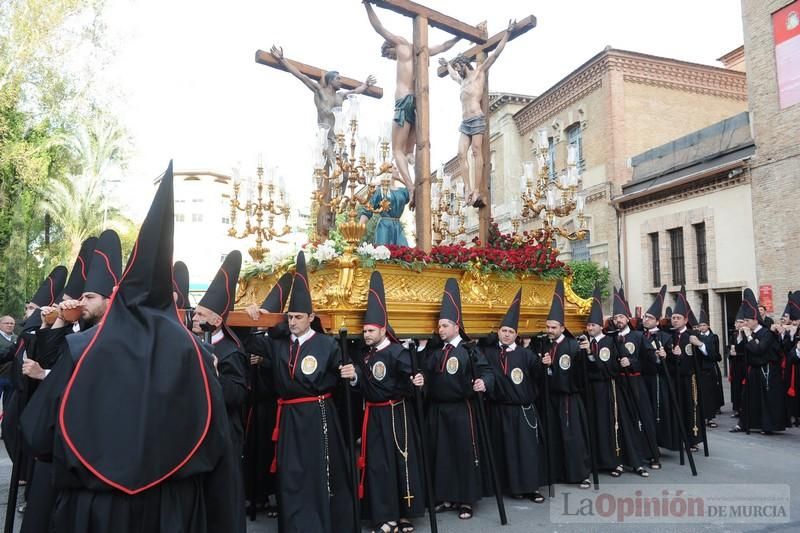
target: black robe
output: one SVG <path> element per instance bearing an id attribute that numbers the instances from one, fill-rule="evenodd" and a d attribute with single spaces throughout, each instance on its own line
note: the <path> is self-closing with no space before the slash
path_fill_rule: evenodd
<path id="1" fill-rule="evenodd" d="M 673 383 L 675 387 L 687 437 L 690 447 L 699 444 L 702 440 L 702 433 L 704 425 L 700 411 L 700 401 L 696 370 L 696 364 L 695 357 L 702 354 L 699 349 L 690 343 L 689 339 L 693 332 L 686 327 L 682 332 L 673 332 L 673 347 L 678 346 L 681 350 L 680 355 L 675 355 L 670 351 L 667 355 L 667 365 L 672 377 Z"/>
<path id="2" fill-rule="evenodd" d="M 783 350 L 785 355 L 785 384 L 787 389 L 786 404 L 787 417 L 795 417 L 795 425 L 799 424 L 798 418 L 800 418 L 800 356 L 798 356 L 797 345 L 800 340 L 800 327 L 793 336 L 789 331 L 785 331 L 782 341 Z"/>
<path id="3" fill-rule="evenodd" d="M 36 456 L 53 456 L 53 483 L 59 494 L 53 517 L 56 532 L 62 533 L 168 533 L 176 531 L 195 533 L 238 531 L 233 527 L 242 511 L 234 500 L 236 478 L 229 440 L 230 431 L 219 385 L 215 380 L 209 380 L 212 414 L 211 422 L 203 442 L 187 462 L 167 480 L 132 496 L 111 488 L 93 475 L 73 455 L 69 454 L 57 422 L 61 398 L 74 371 L 76 361 L 93 335 L 92 330 L 67 337 L 69 342 L 61 344 L 61 353 L 52 371 L 42 383 L 22 415 L 21 427 L 27 443 Z M 214 375 L 210 354 L 204 353 L 204 361 L 208 375 Z M 124 416 L 124 406 L 109 406 L 120 416 Z"/>
<path id="4" fill-rule="evenodd" d="M 620 367 L 618 382 L 622 393 L 626 398 L 634 419 L 637 430 L 641 433 L 633 438 L 640 448 L 641 457 L 658 460 L 658 451 L 656 418 L 652 408 L 652 403 L 647 384 L 642 375 L 642 366 L 655 364 L 656 355 L 650 343 L 646 342 L 645 336 L 641 331 L 629 329 L 626 334 L 619 333 L 615 338 L 619 358 L 627 357 L 631 364 L 626 368 Z M 640 465 L 631 465 L 635 467 Z"/>
<path id="5" fill-rule="evenodd" d="M 245 421 L 245 440 L 243 464 L 245 481 L 246 499 L 259 505 L 267 504 L 269 496 L 274 494 L 277 489 L 275 475 L 270 472 L 270 467 L 274 454 L 274 444 L 271 438 L 276 418 L 277 400 L 270 372 L 263 365 L 249 365 L 248 378 L 248 398 Z"/>
<path id="6" fill-rule="evenodd" d="M 626 390 L 625 377 L 620 377 L 621 368 L 618 359 L 617 345 L 612 337 L 605 336 L 595 343 L 590 342 L 590 350 L 586 357 L 590 394 L 588 398 L 588 408 L 595 420 L 594 445 L 598 470 L 613 470 L 619 465 L 626 465 L 632 468 L 641 467 L 644 463 L 644 435 L 639 425 L 638 411 L 631 403 L 631 396 Z"/>
<path id="7" fill-rule="evenodd" d="M 740 414 L 742 410 L 744 385 L 746 381 L 747 369 L 747 363 L 745 347 L 746 341 L 739 335 L 734 339 L 733 350 L 734 355 L 728 350 L 729 364 L 729 377 L 732 408 L 735 414 Z"/>
<path id="8" fill-rule="evenodd" d="M 359 465 L 364 516 L 370 524 L 380 524 L 398 519 L 422 516 L 425 509 L 424 476 L 420 458 L 421 442 L 414 407 L 410 382 L 412 367 L 411 354 L 399 344 L 392 343 L 381 350 L 367 352 L 363 360 L 356 367 L 357 377 L 356 388 L 361 391 L 369 409 L 369 416 L 362 428 Z M 373 405 L 391 401 L 393 405 Z M 401 450 L 408 454 L 405 459 Z M 410 495 L 414 499 L 406 499 Z"/>
<path id="9" fill-rule="evenodd" d="M 701 353 L 697 354 L 701 357 L 701 373 L 704 415 L 705 419 L 708 420 L 715 418 L 718 410 L 724 405 L 724 401 L 722 385 L 722 378 L 718 363 L 721 360 L 719 338 L 715 333 L 711 332 L 705 335 L 701 333 L 697 336 L 706 347 L 706 354 Z"/>
<path id="10" fill-rule="evenodd" d="M 544 426 L 535 403 L 539 394 L 539 389 L 544 373 L 540 358 L 529 349 L 516 345 L 514 350 L 504 352 L 498 343 L 492 343 L 482 349 L 495 375 L 495 383 L 491 396 L 492 400 L 490 422 L 494 454 L 502 488 L 505 493 L 515 495 L 531 494 L 547 483 L 544 462 Z"/>
<path id="11" fill-rule="evenodd" d="M 488 392 L 492 390 L 494 378 L 491 368 L 481 352 L 473 348 L 476 359 L 474 363 L 470 360 L 470 352 L 463 341 L 456 347 L 448 348 L 449 343 L 439 349 L 428 348 L 424 357 L 423 367 L 430 399 L 428 418 L 430 437 L 431 461 L 435 498 L 439 501 L 473 504 L 485 493 L 482 469 L 483 464 L 481 446 L 473 385 L 473 369 L 475 377 L 483 379 Z"/>
<path id="12" fill-rule="evenodd" d="M 354 521 L 352 500 L 354 489 L 351 485 L 351 463 L 348 459 L 342 430 L 332 397 L 322 397 L 331 394 L 340 382 L 339 371 L 341 356 L 339 347 L 334 339 L 323 334 L 315 333 L 294 349 L 291 337 L 253 336 L 246 343 L 247 351 L 264 357 L 263 366 L 269 370 L 279 401 L 314 400 L 280 406 L 280 415 L 277 426 L 276 459 L 280 530 L 286 533 L 315 532 L 334 533 L 352 530 Z"/>
<path id="13" fill-rule="evenodd" d="M 217 367 L 219 374 L 219 380 L 222 390 L 231 430 L 231 440 L 235 453 L 240 457 L 242 453 L 244 438 L 244 409 L 247 398 L 247 371 L 249 364 L 248 358 L 244 353 L 238 339 L 231 338 L 226 334 L 219 341 L 213 344 L 213 353 L 218 358 Z"/>
<path id="14" fill-rule="evenodd" d="M 779 349 L 778 341 L 773 333 L 765 327 L 762 327 L 752 333 L 752 340 L 746 342 L 745 347 L 748 369 L 745 386 L 740 425 L 744 429 L 759 429 L 766 432 L 782 431 L 786 428 L 785 409 L 785 390 L 781 379 Z"/>
<path id="15" fill-rule="evenodd" d="M 553 361 L 547 371 L 547 377 L 550 396 L 549 401 L 550 410 L 547 414 L 548 452 L 552 481 L 575 484 L 588 478 L 590 471 L 589 438 L 587 414 L 581 393 L 585 378 L 585 359 L 579 350 L 577 341 L 570 337 L 565 337 L 557 346 L 552 343 L 545 344 L 544 349 L 550 354 Z"/>
<path id="16" fill-rule="evenodd" d="M 672 398 L 673 391 L 670 387 L 670 383 L 674 384 L 674 380 L 670 380 L 673 376 L 667 373 L 670 367 L 654 353 L 658 348 L 663 347 L 669 358 L 672 348 L 672 335 L 655 328 L 644 332 L 645 341 L 652 349 L 654 355 L 652 359 L 646 359 L 642 361 L 642 376 L 647 386 L 651 409 L 655 418 L 657 441 L 659 447 L 674 451 L 678 450 L 681 445 L 677 415 L 673 407 Z"/>
<path id="17" fill-rule="evenodd" d="M 28 488 L 26 511 L 22 519 L 21 533 L 48 533 L 51 529 L 52 515 L 56 500 L 57 492 L 53 484 L 52 456 L 35 456 L 33 463 L 33 470 Z M 28 354 L 29 358 L 36 360 L 43 369 L 52 369 L 63 350 L 66 336 L 74 332 L 72 324 L 58 328 L 38 329 L 35 350 Z M 31 379 L 29 390 L 29 395 L 33 395 L 37 389 L 39 382 Z"/>

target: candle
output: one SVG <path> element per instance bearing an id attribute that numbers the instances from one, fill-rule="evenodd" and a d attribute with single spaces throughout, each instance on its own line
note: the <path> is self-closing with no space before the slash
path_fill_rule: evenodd
<path id="1" fill-rule="evenodd" d="M 538 139 L 538 147 L 541 149 L 545 149 L 549 147 L 549 142 L 547 130 L 543 129 L 537 131 Z"/>
<path id="2" fill-rule="evenodd" d="M 523 163 L 524 177 L 526 181 L 532 181 L 534 177 L 534 165 L 533 161 L 525 161 Z"/>

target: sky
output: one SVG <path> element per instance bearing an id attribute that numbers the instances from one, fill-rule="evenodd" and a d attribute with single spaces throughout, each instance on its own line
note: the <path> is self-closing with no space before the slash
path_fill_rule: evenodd
<path id="1" fill-rule="evenodd" d="M 392 117 L 395 63 L 380 57 L 381 38 L 371 27 L 359 0 L 226 0 L 109 0 L 106 18 L 113 59 L 101 73 L 103 83 L 115 90 L 114 109 L 131 136 L 133 150 L 119 191 L 134 219 L 143 216 L 151 198 L 152 182 L 173 158 L 177 169 L 206 169 L 227 173 L 240 166 L 243 177 L 254 174 L 258 155 L 262 154 L 265 166 L 278 166 L 290 187 L 292 206 L 308 206 L 311 181 L 311 146 L 317 119 L 311 92 L 290 74 L 254 63 L 256 49 L 268 50 L 273 43 L 283 46 L 286 57 L 359 79 L 373 73 L 384 90 L 384 99 L 362 98 L 360 123 L 367 134 L 377 134 L 381 124 Z M 509 18 L 521 19 L 530 14 L 537 16 L 537 27 L 510 43 L 492 68 L 489 77 L 490 90 L 535 95 L 543 92 L 607 46 L 699 63 L 720 66 L 716 59 L 742 44 L 741 4 L 735 0 L 675 0 L 545 1 L 495 0 L 484 2 L 458 0 L 426 0 L 425 5 L 473 25 L 486 19 L 490 36 L 506 28 Z M 455 156 L 460 118 L 459 86 L 450 79 L 435 77 L 436 57 L 430 63 L 432 168 Z M 379 8 L 377 14 L 389 31 L 411 38 L 412 20 Z M 433 44 L 449 39 L 447 34 L 431 28 L 428 41 Z M 464 40 L 443 56 L 449 59 L 471 45 Z"/>

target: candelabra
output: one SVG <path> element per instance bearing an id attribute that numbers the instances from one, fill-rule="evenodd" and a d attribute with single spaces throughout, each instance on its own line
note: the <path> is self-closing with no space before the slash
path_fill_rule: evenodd
<path id="1" fill-rule="evenodd" d="M 256 245 L 248 250 L 253 260 L 261 261 L 269 250 L 262 244 L 287 234 L 291 231 L 287 221 L 291 210 L 286 200 L 285 186 L 281 177 L 275 178 L 275 172 L 271 169 L 265 183 L 263 165 L 260 155 L 257 167 L 257 179 L 255 185 L 251 180 L 247 179 L 247 197 L 243 205 L 240 196 L 242 182 L 235 173 L 233 183 L 233 195 L 230 201 L 231 217 L 228 235 L 238 239 L 243 239 L 255 234 L 256 240 Z M 245 226 L 242 232 L 238 233 L 236 228 L 237 216 L 240 211 L 245 214 Z M 274 230 L 276 216 L 283 216 L 284 222 L 282 229 Z M 274 181 L 278 181 L 277 188 Z M 278 201 L 275 196 L 280 196 Z"/>
<path id="2" fill-rule="evenodd" d="M 556 235 L 572 240 L 584 239 L 586 233 L 584 211 L 585 198 L 578 192 L 577 147 L 573 145 L 568 146 L 567 169 L 555 178 L 551 179 L 548 159 L 549 143 L 546 130 L 539 130 L 537 137 L 536 147 L 533 151 L 537 162 L 529 161 L 523 162 L 522 194 L 516 219 L 515 232 L 523 219 L 541 219 L 541 227 L 534 231 L 534 237 L 541 242 L 546 240 L 552 246 Z M 557 218 L 563 218 L 578 210 L 578 230 L 570 231 L 558 224 Z M 538 176 L 535 176 L 534 164 L 538 167 Z M 512 226 L 515 218 L 512 214 Z"/>
<path id="3" fill-rule="evenodd" d="M 434 241 L 438 245 L 448 240 L 452 242 L 459 236 L 466 232 L 464 211 L 461 207 L 464 191 L 464 182 L 452 184 L 450 175 L 444 173 L 444 168 L 440 168 L 431 184 L 431 221 Z"/>
<path id="4" fill-rule="evenodd" d="M 376 144 L 366 136 L 358 137 L 358 101 L 355 94 L 347 97 L 348 110 L 345 115 L 341 107 L 334 107 L 334 129 L 333 142 L 329 141 L 329 127 L 322 124 L 318 125 L 317 138 L 313 152 L 315 189 L 312 193 L 312 217 L 323 207 L 328 208 L 334 218 L 340 213 L 346 214 L 346 220 L 338 224 L 337 228 L 346 241 L 345 254 L 350 255 L 358 244 L 366 231 L 366 225 L 359 221 L 359 210 L 365 210 L 376 214 L 390 210 L 388 195 L 392 178 L 391 174 L 392 164 L 388 160 L 391 125 L 386 125 Z M 371 205 L 371 198 L 379 187 L 384 196 L 377 206 Z M 380 153 L 380 166 L 376 162 L 376 148 Z M 360 151 L 356 158 L 357 144 Z"/>

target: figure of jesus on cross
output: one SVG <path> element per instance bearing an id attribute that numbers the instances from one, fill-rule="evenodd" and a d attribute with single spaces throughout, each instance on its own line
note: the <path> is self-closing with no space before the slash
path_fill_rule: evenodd
<path id="1" fill-rule="evenodd" d="M 403 183 L 411 183 L 409 167 L 409 159 L 413 157 L 416 141 L 415 129 L 416 117 L 416 103 L 414 73 L 414 52 L 412 44 L 405 38 L 389 32 L 381 23 L 371 5 L 365 0 L 364 5 L 371 25 L 385 40 L 381 48 L 381 56 L 397 62 L 396 74 L 395 103 L 391 145 L 393 158 L 401 177 Z M 457 36 L 439 45 L 430 47 L 429 52 L 431 56 L 446 52 L 459 41 L 461 37 Z M 413 210 L 415 202 L 412 188 L 412 196 L 408 207 Z"/>
<path id="2" fill-rule="evenodd" d="M 503 50 L 517 21 L 510 20 L 506 31 L 493 53 L 473 69 L 469 58 L 461 54 L 449 63 L 443 58 L 438 59 L 441 66 L 446 67 L 451 78 L 461 84 L 462 121 L 460 127 L 460 136 L 458 148 L 458 157 L 460 165 L 464 172 L 466 203 L 479 209 L 487 204 L 481 194 L 484 187 L 483 156 L 483 144 L 486 140 L 487 122 L 486 111 L 482 107 L 488 71 Z M 474 164 L 470 172 L 467 161 L 467 150 L 473 154 Z"/>

